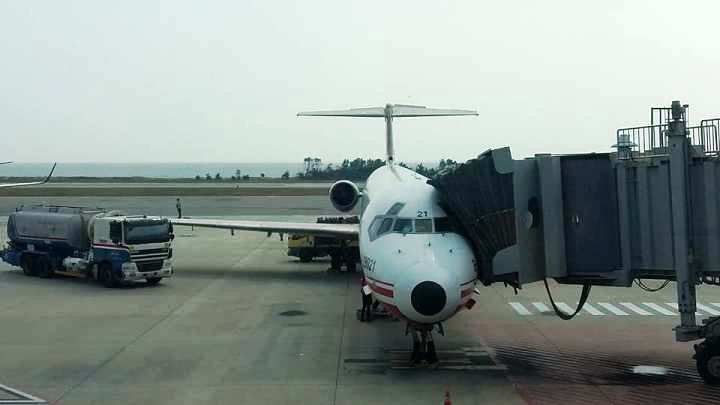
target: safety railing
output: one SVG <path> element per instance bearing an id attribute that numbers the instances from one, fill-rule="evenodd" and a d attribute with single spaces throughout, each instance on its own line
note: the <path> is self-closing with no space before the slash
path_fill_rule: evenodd
<path id="1" fill-rule="evenodd" d="M 616 137 L 616 144 L 611 146 L 617 150 L 617 157 L 621 160 L 668 156 L 668 141 L 666 133 L 668 128 L 668 123 L 648 126 L 623 128 L 617 130 Z M 720 152 L 720 140 L 718 136 L 718 127 L 720 127 L 720 118 L 709 120 L 703 120 L 700 126 L 686 128 L 687 135 L 690 140 L 693 155 L 704 155 L 717 156 Z"/>

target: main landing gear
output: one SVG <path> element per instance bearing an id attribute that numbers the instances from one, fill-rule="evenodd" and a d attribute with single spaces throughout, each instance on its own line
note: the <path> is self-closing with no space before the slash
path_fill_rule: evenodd
<path id="1" fill-rule="evenodd" d="M 406 331 L 406 333 L 412 333 L 413 343 L 413 349 L 410 361 L 414 366 L 421 366 L 425 361 L 428 365 L 436 367 L 439 363 L 439 360 L 436 351 L 435 345 L 432 334 L 434 326 L 415 326 L 408 324 Z M 444 332 L 441 324 L 438 324 L 440 333 L 444 335 Z"/>

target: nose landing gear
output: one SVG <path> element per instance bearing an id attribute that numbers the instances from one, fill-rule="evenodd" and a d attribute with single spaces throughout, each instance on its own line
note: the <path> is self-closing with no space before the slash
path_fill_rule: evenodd
<path id="1" fill-rule="evenodd" d="M 413 340 L 413 349 L 410 361 L 413 365 L 418 366 L 422 365 L 424 360 L 428 365 L 436 367 L 439 363 L 439 359 L 437 355 L 435 346 L 432 334 L 433 326 L 427 327 L 419 327 L 408 324 L 407 330 L 411 331 Z M 442 326 L 440 326 L 441 334 L 442 332 Z"/>

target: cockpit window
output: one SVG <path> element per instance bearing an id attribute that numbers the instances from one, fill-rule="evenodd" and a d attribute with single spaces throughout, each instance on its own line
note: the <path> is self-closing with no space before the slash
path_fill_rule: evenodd
<path id="1" fill-rule="evenodd" d="M 415 233 L 432 233 L 432 219 L 415 219 Z"/>
<path id="2" fill-rule="evenodd" d="M 408 218 L 398 218 L 395 222 L 393 232 L 401 233 L 406 234 L 413 232 L 413 223 L 412 219 Z"/>
<path id="3" fill-rule="evenodd" d="M 393 218 L 387 218 L 383 219 L 378 229 L 377 235 L 378 237 L 382 235 L 391 231 L 393 223 Z"/>
<path id="4" fill-rule="evenodd" d="M 405 205 L 405 203 L 397 202 L 395 202 L 387 212 L 386 215 L 390 216 L 394 216 L 399 214 L 399 213 Z"/>
<path id="5" fill-rule="evenodd" d="M 386 215 L 379 215 L 373 219 L 368 230 L 368 234 L 370 242 L 388 233 L 399 233 L 404 235 L 411 234 L 448 233 L 455 232 L 448 217 L 426 218 L 411 218 Z"/>

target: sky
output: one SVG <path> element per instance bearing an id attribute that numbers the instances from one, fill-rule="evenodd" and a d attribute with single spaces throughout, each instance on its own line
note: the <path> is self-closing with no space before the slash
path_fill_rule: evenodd
<path id="1" fill-rule="evenodd" d="M 720 116 L 720 23 L 720 3 L 709 1 L 475 1 L 201 1 L 68 1 L 0 1 L 0 160 L 82 162 L 296 162 L 313 155 L 329 163 L 355 157 L 384 157 L 384 124 L 381 119 L 296 117 L 298 111 L 377 106 L 397 103 L 478 110 L 479 117 L 417 118 L 396 120 L 396 159 L 403 161 L 467 160 L 490 148 L 510 146 L 515 159 L 539 153 L 608 152 L 617 128 L 647 124 L 650 106 L 669 105 L 675 98 L 690 104 L 690 120 Z"/>

